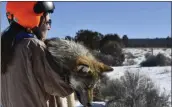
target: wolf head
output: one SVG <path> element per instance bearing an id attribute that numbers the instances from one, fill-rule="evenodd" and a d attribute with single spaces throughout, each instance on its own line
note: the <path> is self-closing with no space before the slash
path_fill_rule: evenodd
<path id="1" fill-rule="evenodd" d="M 114 69 L 98 61 L 91 53 L 88 49 L 79 43 L 73 42 L 75 41 L 71 41 L 55 38 L 51 39 L 49 39 L 45 41 L 45 43 L 49 52 L 53 57 L 53 61 L 57 64 L 55 65 L 60 67 L 58 67 L 58 73 L 63 74 L 68 74 L 67 77 L 68 77 L 69 85 L 71 85 L 73 88 L 80 102 L 85 106 L 91 106 L 91 102 L 93 97 L 93 90 L 94 86 L 104 72 L 108 72 L 113 70 Z"/>

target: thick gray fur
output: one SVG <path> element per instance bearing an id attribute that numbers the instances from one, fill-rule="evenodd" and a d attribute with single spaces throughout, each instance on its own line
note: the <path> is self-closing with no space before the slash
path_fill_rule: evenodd
<path id="1" fill-rule="evenodd" d="M 76 58 L 78 58 L 80 56 L 86 56 L 90 58 L 91 59 L 95 60 L 95 58 L 90 52 L 87 48 L 79 43 L 77 43 L 73 41 L 67 40 L 57 38 L 53 38 L 51 39 L 47 39 L 45 42 L 46 45 L 48 50 L 51 54 L 52 55 L 53 55 L 56 61 L 56 63 L 57 63 L 64 66 L 69 69 L 72 69 L 74 63 L 76 62 Z"/>

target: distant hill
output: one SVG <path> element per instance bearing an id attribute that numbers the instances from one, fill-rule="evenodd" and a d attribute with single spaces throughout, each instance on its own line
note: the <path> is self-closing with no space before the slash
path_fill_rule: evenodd
<path id="1" fill-rule="evenodd" d="M 172 47 L 172 38 L 159 38 L 161 39 L 157 38 L 155 39 L 128 39 L 128 43 L 127 43 L 126 47 L 168 47 L 168 48 Z"/>

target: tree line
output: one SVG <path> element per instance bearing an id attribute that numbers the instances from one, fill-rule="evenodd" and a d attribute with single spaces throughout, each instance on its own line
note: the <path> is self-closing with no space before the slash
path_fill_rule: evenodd
<path id="1" fill-rule="evenodd" d="M 75 42 L 81 42 L 87 47 L 94 50 L 100 50 L 104 45 L 109 43 L 110 42 L 115 42 L 114 44 L 118 43 L 120 46 L 125 47 L 172 47 L 172 38 L 169 36 L 168 36 L 165 38 L 146 39 L 129 39 L 127 35 L 123 35 L 121 36 L 116 33 L 112 34 L 106 34 L 104 35 L 99 32 L 90 30 L 86 30 L 82 29 L 77 32 L 76 33 L 75 37 L 67 36 L 66 35 L 65 39 L 77 41 Z"/>

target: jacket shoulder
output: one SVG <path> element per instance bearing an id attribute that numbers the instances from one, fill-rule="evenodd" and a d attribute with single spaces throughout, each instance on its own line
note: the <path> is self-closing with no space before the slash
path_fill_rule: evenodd
<path id="1" fill-rule="evenodd" d="M 28 38 L 24 39 L 18 44 L 20 48 L 21 47 L 25 48 L 34 47 L 40 47 L 45 48 L 46 47 L 45 43 L 35 38 Z"/>
<path id="2" fill-rule="evenodd" d="M 43 44 L 45 43 L 35 38 L 27 38 L 25 39 L 24 39 L 19 43 L 16 45 L 15 49 L 18 54 L 20 53 L 18 52 L 21 52 L 27 54 L 40 54 L 40 51 L 42 53 L 43 52 L 44 54 L 46 46 L 47 45 Z"/>

